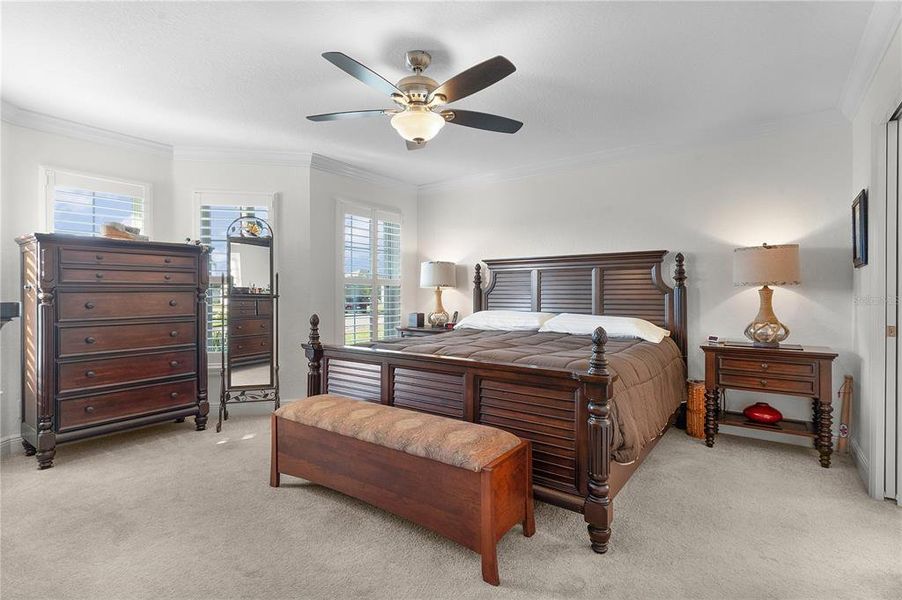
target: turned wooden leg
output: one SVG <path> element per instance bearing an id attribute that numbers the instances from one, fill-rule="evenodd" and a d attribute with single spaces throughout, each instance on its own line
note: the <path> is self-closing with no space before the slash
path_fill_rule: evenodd
<path id="1" fill-rule="evenodd" d="M 819 410 L 817 441 L 818 441 L 817 448 L 820 454 L 820 463 L 822 467 L 829 468 L 831 463 L 831 457 L 833 445 L 832 436 L 832 416 L 833 408 L 829 398 L 826 402 L 821 402 Z"/>
<path id="2" fill-rule="evenodd" d="M 53 449 L 36 451 L 36 457 L 38 464 L 38 468 L 42 470 L 50 468 L 53 466 L 53 460 L 55 456 L 55 448 L 51 448 Z"/>
<path id="3" fill-rule="evenodd" d="M 707 447 L 713 447 L 716 433 L 718 432 L 717 420 L 718 412 L 719 391 L 715 388 L 706 390 L 705 395 L 705 443 Z"/>
<path id="4" fill-rule="evenodd" d="M 22 438 L 21 442 L 25 452 L 25 456 L 33 456 L 37 453 L 35 447 L 28 442 Z"/>
<path id="5" fill-rule="evenodd" d="M 611 534 L 610 521 L 602 523 L 591 523 L 587 526 L 592 550 L 599 554 L 603 554 L 607 552 Z"/>

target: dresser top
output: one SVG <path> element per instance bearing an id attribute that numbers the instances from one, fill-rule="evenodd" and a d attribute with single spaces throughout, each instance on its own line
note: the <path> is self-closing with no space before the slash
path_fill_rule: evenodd
<path id="1" fill-rule="evenodd" d="M 794 357 L 815 358 L 835 358 L 839 355 L 829 347 L 801 345 L 801 350 L 798 345 L 787 344 L 787 347 L 764 347 L 754 346 L 750 343 L 739 342 L 729 343 L 722 343 L 705 344 L 700 346 L 705 353 L 727 353 L 733 355 L 746 355 L 760 357 L 767 355 L 775 358 L 779 357 L 788 358 Z"/>
<path id="2" fill-rule="evenodd" d="M 123 249 L 130 248 L 169 251 L 189 251 L 200 252 L 209 251 L 209 246 L 192 243 L 181 243 L 133 240 L 126 240 L 102 237 L 94 237 L 68 234 L 46 233 L 31 233 L 16 238 L 16 242 L 21 246 L 35 241 L 69 245 L 81 245 L 114 249 L 122 248 Z"/>

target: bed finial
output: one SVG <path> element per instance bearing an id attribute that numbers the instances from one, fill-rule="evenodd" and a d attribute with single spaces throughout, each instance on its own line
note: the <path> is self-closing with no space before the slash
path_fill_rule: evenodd
<path id="1" fill-rule="evenodd" d="M 683 287 L 686 279 L 686 272 L 684 266 L 684 255 L 681 253 L 676 253 L 675 259 L 674 280 L 676 283 L 677 287 Z"/>
<path id="2" fill-rule="evenodd" d="M 320 340 L 319 329 L 318 329 L 320 321 L 318 315 L 314 313 L 309 320 L 310 328 L 308 343 L 303 345 L 308 362 L 307 396 L 313 396 L 322 393 L 322 378 L 321 363 L 323 355 L 323 346 Z"/>
<path id="3" fill-rule="evenodd" d="M 481 265 L 477 262 L 474 269 L 475 273 L 473 282 L 474 286 L 473 291 L 473 311 L 474 313 L 482 310 L 483 294 L 482 288 Z"/>
<path id="4" fill-rule="evenodd" d="M 589 362 L 589 367 L 588 374 L 595 375 L 606 376 L 610 374 L 608 370 L 608 362 L 605 353 L 605 346 L 608 341 L 608 337 L 604 328 L 600 326 L 594 330 L 592 336 L 592 353 Z"/>

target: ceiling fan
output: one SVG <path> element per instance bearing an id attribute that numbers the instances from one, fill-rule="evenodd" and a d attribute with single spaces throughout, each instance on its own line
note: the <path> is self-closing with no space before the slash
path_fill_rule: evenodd
<path id="1" fill-rule="evenodd" d="M 339 112 L 307 116 L 310 121 L 327 121 L 387 115 L 391 117 L 391 125 L 407 143 L 408 150 L 420 149 L 440 131 L 446 122 L 484 130 L 511 134 L 516 133 L 524 124 L 512 119 L 486 113 L 455 109 L 443 109 L 444 106 L 491 86 L 515 71 L 515 66 L 503 56 L 497 56 L 471 67 L 441 84 L 422 74 L 431 62 L 430 54 L 422 50 L 406 52 L 406 64 L 415 74 L 403 78 L 395 85 L 362 64 L 340 52 L 328 52 L 321 54 L 324 58 L 356 79 L 388 95 L 397 104 L 399 108 Z"/>

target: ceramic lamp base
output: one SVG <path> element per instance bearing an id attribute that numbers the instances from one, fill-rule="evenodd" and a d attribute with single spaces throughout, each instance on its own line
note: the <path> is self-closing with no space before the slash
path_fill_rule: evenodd
<path id="1" fill-rule="evenodd" d="M 435 296 L 435 310 L 428 315 L 428 321 L 431 326 L 435 328 L 440 328 L 445 326 L 449 322 L 450 318 L 449 314 L 445 310 L 442 303 L 442 292 L 441 288 L 437 287 L 434 292 Z"/>
<path id="2" fill-rule="evenodd" d="M 780 343 L 789 337 L 790 330 L 778 320 L 773 310 L 772 303 L 773 290 L 766 285 L 759 290 L 759 298 L 760 302 L 759 311 L 755 318 L 745 329 L 744 334 L 755 346 L 764 347 L 778 347 Z"/>

